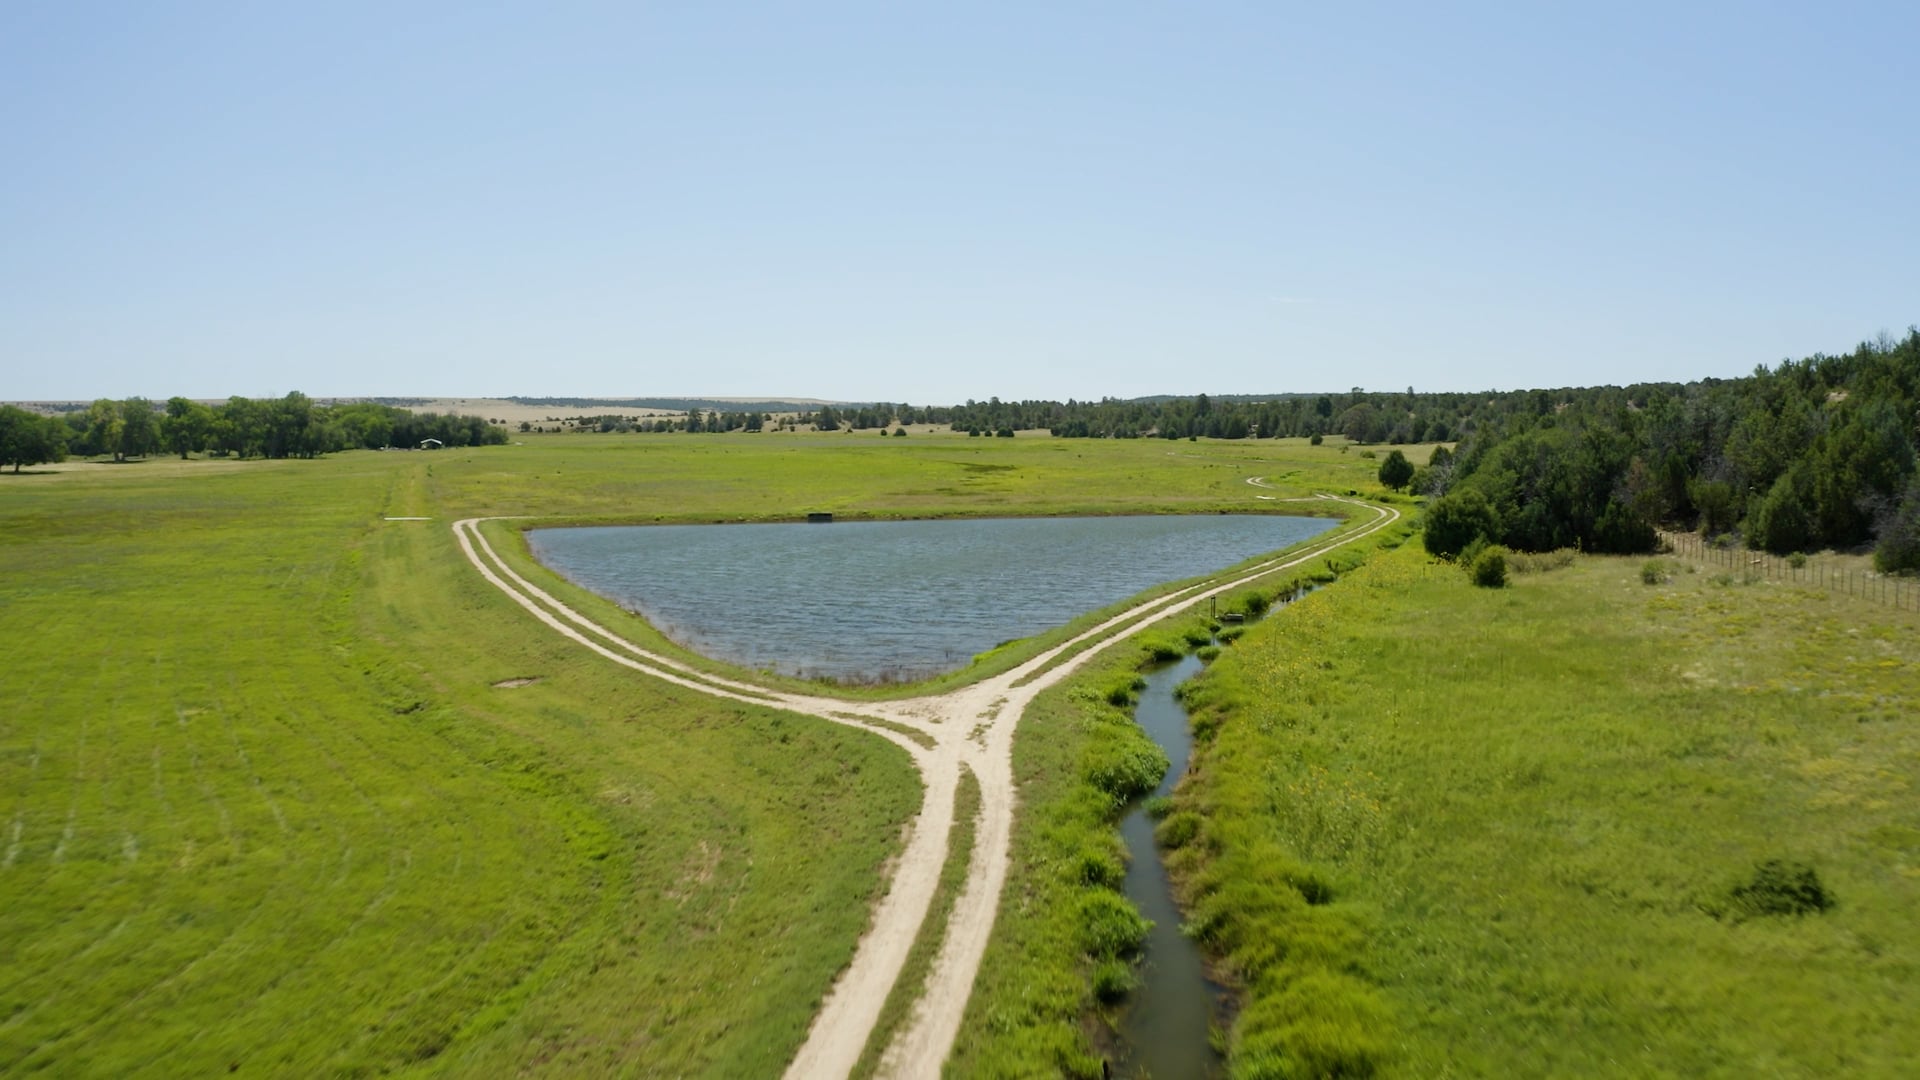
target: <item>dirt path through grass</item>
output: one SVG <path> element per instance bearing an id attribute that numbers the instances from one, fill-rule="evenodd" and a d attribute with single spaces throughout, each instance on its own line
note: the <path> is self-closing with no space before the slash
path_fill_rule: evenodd
<path id="1" fill-rule="evenodd" d="M 881 1059 L 882 1076 L 937 1076 L 955 1038 L 994 924 L 1008 871 L 1015 798 L 1011 747 L 1017 723 L 1034 696 L 1072 673 L 1103 645 L 1270 572 L 1295 566 L 1378 532 L 1400 518 L 1398 510 L 1352 498 L 1317 495 L 1374 511 L 1375 520 L 1272 560 L 1137 605 L 997 676 L 944 694 L 889 702 L 864 702 L 778 691 L 696 670 L 672 658 L 642 648 L 578 613 L 513 570 L 484 539 L 478 517 L 455 522 L 454 533 L 467 558 L 485 578 L 549 628 L 618 664 L 678 686 L 715 696 L 784 709 L 872 732 L 907 751 L 924 784 L 923 803 L 885 893 L 851 961 L 833 985 L 787 1071 L 788 1078 L 844 1077 L 856 1065 L 939 888 L 961 767 L 970 768 L 979 781 L 981 805 L 965 885 L 954 905 L 935 961 L 908 1021 Z"/>

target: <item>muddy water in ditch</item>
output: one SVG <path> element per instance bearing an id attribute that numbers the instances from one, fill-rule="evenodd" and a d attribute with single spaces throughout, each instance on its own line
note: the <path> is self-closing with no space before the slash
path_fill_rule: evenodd
<path id="1" fill-rule="evenodd" d="M 1179 932 L 1182 920 L 1153 833 L 1154 824 L 1141 804 L 1122 820 L 1121 832 L 1130 856 L 1124 884 L 1127 897 L 1155 924 L 1147 940 L 1140 987 L 1132 996 L 1120 1021 L 1121 1043 L 1113 1075 L 1170 1080 L 1217 1077 L 1223 1073 L 1223 1061 L 1210 1044 L 1209 1027 L 1225 991 L 1207 977 L 1201 951 Z M 1190 656 L 1147 672 L 1136 713 L 1137 721 L 1166 753 L 1172 765 L 1153 795 L 1166 796 L 1186 770 L 1192 746 L 1187 713 L 1173 691 L 1202 668 L 1199 658 Z"/>

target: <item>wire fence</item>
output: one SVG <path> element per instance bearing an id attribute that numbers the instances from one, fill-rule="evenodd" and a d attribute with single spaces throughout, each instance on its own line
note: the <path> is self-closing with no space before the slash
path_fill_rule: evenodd
<path id="1" fill-rule="evenodd" d="M 1747 579 L 1796 583 L 1826 589 L 1904 610 L 1920 611 L 1920 580 L 1875 572 L 1867 569 L 1834 565 L 1817 556 L 1785 558 L 1762 552 L 1716 545 L 1693 533 L 1664 533 L 1660 534 L 1675 555 L 1710 566 L 1723 566 Z"/>

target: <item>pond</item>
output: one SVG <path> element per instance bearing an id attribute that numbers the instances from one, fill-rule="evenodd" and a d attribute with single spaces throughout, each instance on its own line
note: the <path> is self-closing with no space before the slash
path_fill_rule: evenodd
<path id="1" fill-rule="evenodd" d="M 534 557 L 571 581 L 638 613 L 683 647 L 749 668 L 852 682 L 905 681 L 956 669 L 1002 642 L 1038 634 L 1164 582 L 1202 575 L 1316 536 L 1337 524 L 1332 519 L 1266 515 L 1141 516 L 771 524 L 623 526 L 538 529 L 527 533 Z"/>

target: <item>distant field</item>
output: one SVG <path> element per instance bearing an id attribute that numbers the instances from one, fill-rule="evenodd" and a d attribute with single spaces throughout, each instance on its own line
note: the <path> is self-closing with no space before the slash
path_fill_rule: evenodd
<path id="1" fill-rule="evenodd" d="M 1374 462 L 1302 443 L 1187 443 L 745 434 L 728 436 L 530 436 L 513 446 L 425 453 L 352 452 L 314 461 L 76 463 L 0 479 L 0 642 L 5 648 L 0 747 L 0 1072 L 109 1075 L 222 1073 L 588 1073 L 634 1069 L 721 1076 L 777 1074 L 864 925 L 879 873 L 918 797 L 906 760 L 880 739 L 652 684 L 539 630 L 459 558 L 447 527 L 457 517 L 497 513 L 572 520 L 749 520 L 825 511 L 873 516 L 1253 509 L 1264 495 L 1367 486 Z M 1248 475 L 1269 475 L 1281 490 L 1248 488 Z"/>
<path id="2" fill-rule="evenodd" d="M 1226 965 L 1254 993 L 1233 1034 L 1235 1075 L 1566 1076 L 1900 1076 L 1920 1060 L 1920 939 L 1914 932 L 1920 894 L 1920 616 L 1834 594 L 1661 563 L 1642 580 L 1645 559 L 1587 558 L 1486 591 L 1409 544 L 1274 616 L 1193 684 L 1202 747 L 1169 826 L 1194 836 L 1174 857 L 1191 901 L 1189 931 L 1227 956 Z M 1774 860 L 1811 867 L 1834 902 L 1823 914 L 1757 914 L 1763 865 Z"/>

